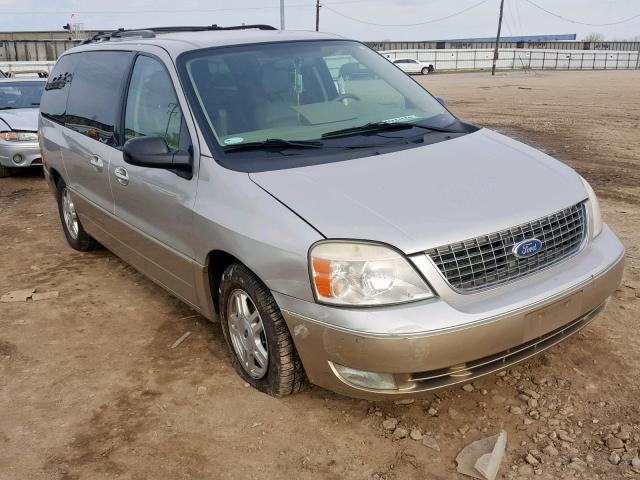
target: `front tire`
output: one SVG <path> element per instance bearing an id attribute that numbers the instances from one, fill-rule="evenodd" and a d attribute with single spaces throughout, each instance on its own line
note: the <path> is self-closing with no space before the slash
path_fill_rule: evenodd
<path id="1" fill-rule="evenodd" d="M 68 243 L 73 249 L 84 252 L 96 249 L 99 244 L 85 231 L 80 222 L 69 189 L 64 181 L 61 177 L 56 183 L 57 191 L 58 210 L 65 236 Z"/>
<path id="2" fill-rule="evenodd" d="M 428 67 L 423 67 L 425 68 L 422 68 L 421 73 L 422 75 L 426 75 L 430 72 L 429 71 Z"/>
<path id="3" fill-rule="evenodd" d="M 235 262 L 224 271 L 220 285 L 219 298 L 221 326 L 232 357 L 232 363 L 237 373 L 247 382 L 259 391 L 277 397 L 285 396 L 301 391 L 307 383 L 305 374 L 285 321 L 269 289 L 246 266 Z"/>

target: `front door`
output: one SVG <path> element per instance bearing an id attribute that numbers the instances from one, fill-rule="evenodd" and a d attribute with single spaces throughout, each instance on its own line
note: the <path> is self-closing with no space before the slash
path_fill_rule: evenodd
<path id="1" fill-rule="evenodd" d="M 415 60 L 411 60 L 411 59 L 407 61 L 406 67 L 406 71 L 409 73 L 418 73 L 420 70 L 420 64 Z"/>
<path id="2" fill-rule="evenodd" d="M 194 284 L 192 238 L 192 209 L 195 201 L 196 175 L 186 175 L 164 169 L 135 166 L 125 162 L 121 150 L 112 155 L 109 165 L 109 174 L 114 200 L 114 211 L 119 224 L 117 235 L 126 250 L 118 253 L 139 269 L 188 302 L 198 305 Z M 124 140 L 142 136 L 163 137 L 171 150 L 193 150 L 192 138 L 185 122 L 172 77 L 158 57 L 141 54 L 135 60 L 125 103 L 124 118 Z"/>
<path id="3" fill-rule="evenodd" d="M 394 62 L 395 65 L 401 69 L 401 70 L 406 72 L 408 67 L 407 60 L 402 59 Z"/>

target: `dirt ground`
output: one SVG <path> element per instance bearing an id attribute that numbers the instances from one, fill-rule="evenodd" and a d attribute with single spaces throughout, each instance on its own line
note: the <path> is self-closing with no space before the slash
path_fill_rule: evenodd
<path id="1" fill-rule="evenodd" d="M 21 303 L 0 303 L 0 479 L 254 479 L 288 478 L 365 479 L 441 479 L 464 478 L 455 473 L 455 455 L 469 442 L 504 429 L 508 434 L 508 449 L 499 475 L 504 478 L 640 478 L 640 463 L 631 464 L 640 445 L 640 152 L 640 71 L 613 72 L 561 72 L 489 74 L 438 74 L 418 79 L 435 94 L 444 96 L 453 111 L 469 121 L 510 134 L 565 161 L 590 181 L 601 198 L 604 217 L 625 243 L 628 257 L 624 282 L 603 314 L 584 331 L 539 357 L 500 376 L 486 377 L 465 390 L 457 388 L 405 404 L 369 402 L 344 398 L 316 387 L 290 398 L 274 399 L 248 388 L 231 368 L 219 325 L 209 323 L 106 251 L 84 254 L 72 251 L 65 243 L 53 198 L 38 171 L 0 180 L 0 293 L 36 286 L 39 292 L 59 291 L 59 298 Z M 403 435 L 414 428 L 439 445 L 439 451 Z M 400 429 L 385 429 L 384 420 L 398 419 Z M 187 331 L 192 334 L 175 349 L 170 346 Z"/>

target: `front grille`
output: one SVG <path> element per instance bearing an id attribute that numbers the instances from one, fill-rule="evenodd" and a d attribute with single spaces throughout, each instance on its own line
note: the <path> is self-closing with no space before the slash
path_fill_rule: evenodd
<path id="1" fill-rule="evenodd" d="M 430 257 L 452 287 L 467 292 L 475 291 L 505 283 L 540 270 L 561 261 L 579 250 L 585 236 L 587 223 L 584 202 L 545 217 L 494 233 L 431 249 L 425 252 Z M 524 240 L 536 238 L 544 244 L 539 252 L 529 258 L 518 258 L 512 252 L 514 245 Z"/>

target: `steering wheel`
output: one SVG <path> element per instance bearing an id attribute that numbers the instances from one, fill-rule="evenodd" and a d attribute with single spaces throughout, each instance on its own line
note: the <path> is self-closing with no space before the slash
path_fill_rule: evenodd
<path id="1" fill-rule="evenodd" d="M 334 100 L 337 101 L 341 101 L 345 99 L 352 99 L 358 101 L 362 100 L 357 95 L 350 93 L 345 93 L 337 96 Z"/>

